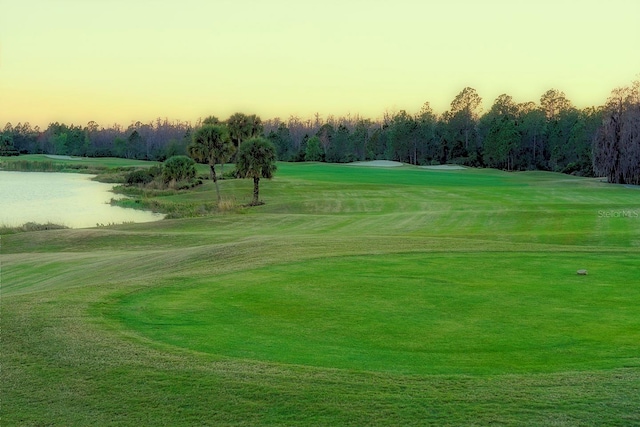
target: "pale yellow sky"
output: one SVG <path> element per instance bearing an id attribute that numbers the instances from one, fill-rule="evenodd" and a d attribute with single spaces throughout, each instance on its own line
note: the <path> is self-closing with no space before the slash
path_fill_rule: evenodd
<path id="1" fill-rule="evenodd" d="M 378 0 L 263 0 L 0 0 L 0 125 L 27 121 L 45 128 L 52 120 L 83 125 L 92 119 L 105 126 L 116 122 L 125 125 L 137 120 L 148 122 L 158 117 L 191 121 L 213 114 L 225 118 L 236 111 L 259 114 L 263 119 L 276 117 L 356 114 L 377 119 L 385 110 L 417 112 L 426 100 L 439 112 L 443 112 L 460 90 L 469 85 L 477 90 L 488 108 L 500 93 L 512 95 L 517 102 L 539 101 L 540 95 L 552 87 L 561 90 L 579 107 L 603 104 L 611 89 L 631 82 L 640 74 L 640 0 L 541 0 L 535 1 L 501 0 L 384 1 Z"/>

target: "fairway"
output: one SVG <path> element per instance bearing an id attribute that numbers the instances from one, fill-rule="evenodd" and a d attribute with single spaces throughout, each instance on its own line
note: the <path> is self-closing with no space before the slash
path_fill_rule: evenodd
<path id="1" fill-rule="evenodd" d="M 495 170 L 437 170 L 406 166 L 390 168 L 350 165 L 280 163 L 274 180 L 261 182 L 263 206 L 250 208 L 251 180 L 221 180 L 222 197 L 237 201 L 236 208 L 212 215 L 88 229 L 29 232 L 1 236 L 2 274 L 2 425 L 550 425 L 636 425 L 640 423 L 640 223 L 640 193 L 637 189 L 605 184 L 597 180 L 543 172 L 508 173 Z M 159 196 L 164 206 L 188 204 L 192 212 L 216 199 L 212 181 L 196 189 Z"/>

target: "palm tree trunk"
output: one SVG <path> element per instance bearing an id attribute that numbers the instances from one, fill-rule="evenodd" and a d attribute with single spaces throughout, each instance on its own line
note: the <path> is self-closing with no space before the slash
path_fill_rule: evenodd
<path id="1" fill-rule="evenodd" d="M 210 165 L 210 172 L 211 178 L 213 181 L 215 185 L 217 196 L 217 200 L 219 204 L 221 200 L 221 199 L 219 186 L 215 170 L 215 165 Z"/>
<path id="2" fill-rule="evenodd" d="M 260 178 L 258 177 L 254 177 L 254 181 L 253 200 L 252 205 L 256 206 L 257 205 L 259 204 L 259 182 Z"/>

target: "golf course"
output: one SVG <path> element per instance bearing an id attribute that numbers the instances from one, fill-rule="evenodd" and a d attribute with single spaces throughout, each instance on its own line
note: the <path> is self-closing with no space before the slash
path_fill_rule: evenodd
<path id="1" fill-rule="evenodd" d="M 640 187 L 608 184 L 602 180 L 547 172 L 509 172 L 493 169 L 280 162 L 273 179 L 260 181 L 261 206 L 249 206 L 253 184 L 250 179 L 220 179 L 221 203 L 216 210 L 216 190 L 211 180 L 188 190 L 160 192 L 129 204 L 162 207 L 167 212 L 189 212 L 156 222 L 8 233 L 0 236 L 1 425 L 40 426 L 315 425 L 435 425 L 640 426 Z M 91 160 L 91 165 L 128 166 L 126 159 Z M 130 166 L 147 167 L 151 162 L 130 161 Z M 199 165 L 199 172 L 206 177 L 207 165 Z"/>

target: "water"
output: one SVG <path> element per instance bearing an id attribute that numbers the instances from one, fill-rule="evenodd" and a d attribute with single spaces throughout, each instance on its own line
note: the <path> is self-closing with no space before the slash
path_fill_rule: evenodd
<path id="1" fill-rule="evenodd" d="M 163 215 L 150 212 L 112 206 L 108 203 L 116 196 L 110 191 L 114 185 L 91 181 L 92 175 L 65 173 L 22 172 L 0 171 L 0 226 L 19 226 L 28 222 L 43 223 L 52 223 L 73 228 L 86 228 L 98 225 L 117 224 L 127 222 L 148 222 L 162 219 Z"/>

